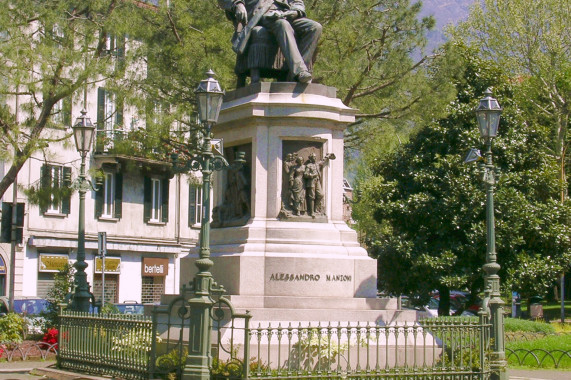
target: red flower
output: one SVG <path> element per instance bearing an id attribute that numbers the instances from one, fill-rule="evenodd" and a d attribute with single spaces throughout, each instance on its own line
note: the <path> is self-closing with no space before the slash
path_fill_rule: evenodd
<path id="1" fill-rule="evenodd" d="M 54 345 L 55 343 L 55 349 L 57 349 L 58 337 L 59 333 L 57 329 L 55 328 L 51 328 L 47 330 L 47 331 L 44 335 L 42 341 L 50 345 Z"/>

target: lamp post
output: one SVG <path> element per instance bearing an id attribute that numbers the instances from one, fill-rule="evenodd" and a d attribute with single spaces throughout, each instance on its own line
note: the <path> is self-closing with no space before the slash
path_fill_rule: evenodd
<path id="1" fill-rule="evenodd" d="M 214 281 L 210 270 L 213 265 L 210 255 L 210 200 L 211 178 L 213 171 L 220 170 L 230 166 L 224 157 L 212 152 L 212 126 L 217 122 L 223 99 L 224 94 L 218 82 L 214 78 L 214 72 L 210 70 L 206 73 L 208 78 L 201 81 L 195 92 L 197 100 L 199 124 L 199 146 L 197 151 L 186 150 L 188 162 L 184 165 L 180 166 L 175 155 L 173 167 L 177 172 L 201 171 L 202 178 L 203 209 L 199 241 L 199 257 L 195 263 L 198 270 L 190 287 L 194 295 L 188 300 L 190 316 L 190 330 L 188 354 L 182 378 L 186 380 L 193 379 L 210 380 L 211 350 L 211 333 L 212 329 L 211 310 L 215 302 L 211 295 L 224 291 Z M 239 153 L 236 161 L 240 164 L 244 162 L 244 153 Z"/>
<path id="2" fill-rule="evenodd" d="M 85 195 L 88 190 L 93 187 L 90 181 L 86 179 L 85 170 L 85 160 L 88 153 L 91 150 L 95 128 L 89 117 L 86 116 L 87 112 L 83 109 L 80 116 L 76 119 L 76 123 L 72 126 L 77 150 L 81 156 L 81 163 L 79 176 L 75 186 L 78 190 L 80 199 L 79 206 L 78 238 L 77 259 L 73 266 L 76 268 L 75 277 L 75 289 L 72 298 L 71 309 L 75 311 L 89 312 L 90 302 L 93 296 L 90 291 L 90 287 L 87 281 L 87 274 L 84 272 L 88 265 L 85 261 Z"/>
<path id="3" fill-rule="evenodd" d="M 493 348 L 490 365 L 492 373 L 492 380 L 507 380 L 507 363 L 505 358 L 503 308 L 504 303 L 500 296 L 500 278 L 498 274 L 500 266 L 497 262 L 495 243 L 494 202 L 493 198 L 494 188 L 496 182 L 494 165 L 492 159 L 492 140 L 496 137 L 500 118 L 502 110 L 497 101 L 491 95 L 491 91 L 488 89 L 475 111 L 478 122 L 480 134 L 486 145 L 486 150 L 484 156 L 484 170 L 483 179 L 486 190 L 486 211 L 487 243 L 486 262 L 483 267 L 485 273 L 486 303 L 483 307 L 491 319 L 492 328 Z"/>

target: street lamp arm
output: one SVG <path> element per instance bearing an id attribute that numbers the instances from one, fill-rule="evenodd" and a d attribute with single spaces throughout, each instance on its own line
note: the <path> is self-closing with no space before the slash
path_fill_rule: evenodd
<path id="1" fill-rule="evenodd" d="M 84 191 L 86 192 L 90 190 L 97 191 L 101 190 L 100 189 L 100 182 L 99 184 L 97 180 L 95 186 L 92 181 L 86 178 L 82 178 L 81 176 L 74 180 L 70 186 L 70 188 L 71 188 L 78 191 Z"/>

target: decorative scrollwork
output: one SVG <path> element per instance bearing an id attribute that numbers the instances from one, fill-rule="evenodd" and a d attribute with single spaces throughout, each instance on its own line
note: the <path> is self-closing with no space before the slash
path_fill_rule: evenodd
<path id="1" fill-rule="evenodd" d="M 571 359 L 571 350 L 563 351 L 565 350 L 557 350 L 534 349 L 530 350 L 521 348 L 512 350 L 513 349 L 506 348 L 507 361 L 515 362 L 519 365 L 523 365 L 541 368 L 543 367 L 550 368 L 554 367 L 559 368 L 563 360 Z"/>
<path id="2" fill-rule="evenodd" d="M 32 358 L 37 359 L 46 360 L 49 355 L 57 355 L 57 343 L 51 344 L 44 342 L 32 342 L 14 343 L 6 342 L 4 343 L 0 343 L 0 360 L 6 359 L 9 363 L 14 360 L 28 360 Z"/>
<path id="3" fill-rule="evenodd" d="M 219 155 L 214 155 L 211 160 L 212 170 L 219 171 L 220 171 L 231 165 L 228 162 L 224 157 Z"/>

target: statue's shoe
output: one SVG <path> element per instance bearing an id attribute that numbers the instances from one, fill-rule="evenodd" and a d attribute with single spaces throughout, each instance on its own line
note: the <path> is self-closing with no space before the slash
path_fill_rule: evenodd
<path id="1" fill-rule="evenodd" d="M 300 72 L 297 77 L 298 82 L 303 83 L 311 83 L 312 77 L 311 73 L 309 71 L 305 70 L 301 72 Z"/>

